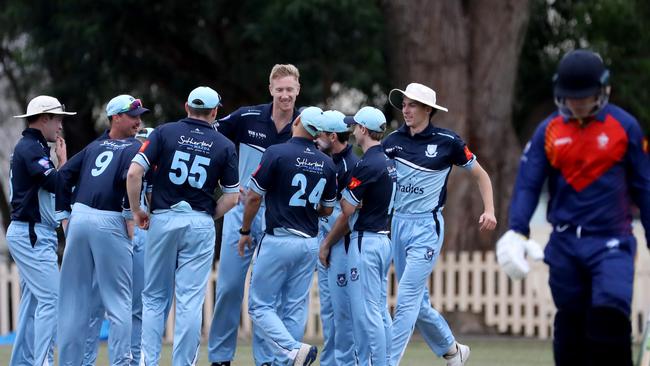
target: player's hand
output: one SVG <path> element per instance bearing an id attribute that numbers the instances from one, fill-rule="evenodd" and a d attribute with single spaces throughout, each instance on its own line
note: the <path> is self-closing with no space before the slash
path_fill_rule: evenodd
<path id="1" fill-rule="evenodd" d="M 516 280 L 524 278 L 530 270 L 530 267 L 526 257 L 528 257 L 534 260 L 539 260 L 543 259 L 544 255 L 540 245 L 536 242 L 512 230 L 508 230 L 498 241 L 496 247 L 497 260 L 502 269 L 511 279 Z"/>
<path id="2" fill-rule="evenodd" d="M 147 230 L 149 226 L 150 220 L 149 215 L 144 211 L 140 209 L 136 211 L 132 211 L 134 222 L 142 229 Z"/>
<path id="3" fill-rule="evenodd" d="M 323 244 L 320 246 L 319 253 L 319 260 L 322 265 L 327 268 L 329 267 L 329 262 L 330 250 L 329 246 Z"/>
<path id="4" fill-rule="evenodd" d="M 244 257 L 245 253 L 245 251 L 246 245 L 250 250 L 252 247 L 252 238 L 250 234 L 248 235 L 240 235 L 240 238 L 238 244 L 238 252 L 241 257 Z"/>
<path id="5" fill-rule="evenodd" d="M 495 216 L 493 212 L 491 212 L 485 211 L 480 217 L 479 219 L 480 231 L 493 230 L 496 228 L 497 221 Z"/>
<path id="6" fill-rule="evenodd" d="M 58 162 L 59 166 L 62 166 L 67 160 L 67 149 L 65 141 L 61 136 L 57 136 L 56 138 L 55 147 L 55 154 L 57 157 Z"/>

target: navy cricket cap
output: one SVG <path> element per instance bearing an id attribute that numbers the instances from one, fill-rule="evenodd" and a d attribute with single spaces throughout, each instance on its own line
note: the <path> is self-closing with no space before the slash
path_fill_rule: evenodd
<path id="1" fill-rule="evenodd" d="M 554 94 L 556 98 L 574 98 L 578 99 L 596 95 L 600 93 L 602 87 L 608 84 L 609 78 L 609 73 L 600 55 L 594 52 L 586 50 L 575 50 L 566 54 L 560 61 L 557 72 L 553 79 L 554 85 Z"/>

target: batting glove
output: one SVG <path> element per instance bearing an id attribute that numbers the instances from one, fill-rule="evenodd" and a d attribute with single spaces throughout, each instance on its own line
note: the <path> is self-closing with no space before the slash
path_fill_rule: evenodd
<path id="1" fill-rule="evenodd" d="M 502 269 L 511 279 L 516 280 L 524 278 L 530 270 L 529 264 L 526 258 L 526 256 L 536 261 L 542 260 L 544 256 L 541 246 L 536 242 L 512 230 L 508 230 L 497 242 L 496 249 L 497 260 Z"/>

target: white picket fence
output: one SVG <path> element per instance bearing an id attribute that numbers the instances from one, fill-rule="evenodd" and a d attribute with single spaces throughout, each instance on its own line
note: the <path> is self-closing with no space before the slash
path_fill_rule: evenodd
<path id="1" fill-rule="evenodd" d="M 555 310 L 548 285 L 548 267 L 542 263 L 534 263 L 531 272 L 525 280 L 513 282 L 498 268 L 494 252 L 459 252 L 461 253 L 441 256 L 429 280 L 429 287 L 433 306 L 440 311 L 449 312 L 456 311 L 471 312 L 482 315 L 486 325 L 495 327 L 500 333 L 548 339 L 552 336 L 553 317 Z M 636 270 L 632 316 L 633 335 L 638 341 L 641 337 L 643 324 L 650 308 L 650 257 L 644 241 L 641 229 L 637 227 L 635 231 L 639 240 Z M 17 268 L 13 265 L 0 264 L 0 335 L 12 331 L 18 319 L 18 308 L 20 292 Z M 312 287 L 305 337 L 312 339 L 320 337 L 319 300 L 315 274 Z M 209 330 L 215 296 L 217 276 L 215 269 L 210 276 L 204 307 L 203 335 L 207 336 Z M 247 312 L 247 289 L 245 289 L 244 301 L 239 335 L 243 338 L 249 338 L 251 334 L 251 322 Z M 391 268 L 388 296 L 388 303 L 392 310 L 396 303 L 396 288 L 395 277 Z M 165 337 L 167 341 L 171 341 L 173 333 L 174 314 L 173 307 L 168 319 Z"/>

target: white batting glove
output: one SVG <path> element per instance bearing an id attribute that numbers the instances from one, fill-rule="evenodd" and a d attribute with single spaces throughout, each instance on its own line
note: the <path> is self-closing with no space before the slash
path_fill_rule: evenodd
<path id="1" fill-rule="evenodd" d="M 527 256 L 536 261 L 543 259 L 544 255 L 541 246 L 536 242 L 512 230 L 508 230 L 497 242 L 496 249 L 497 260 L 502 269 L 511 279 L 516 280 L 524 278 L 530 270 L 530 267 L 526 257 Z"/>

